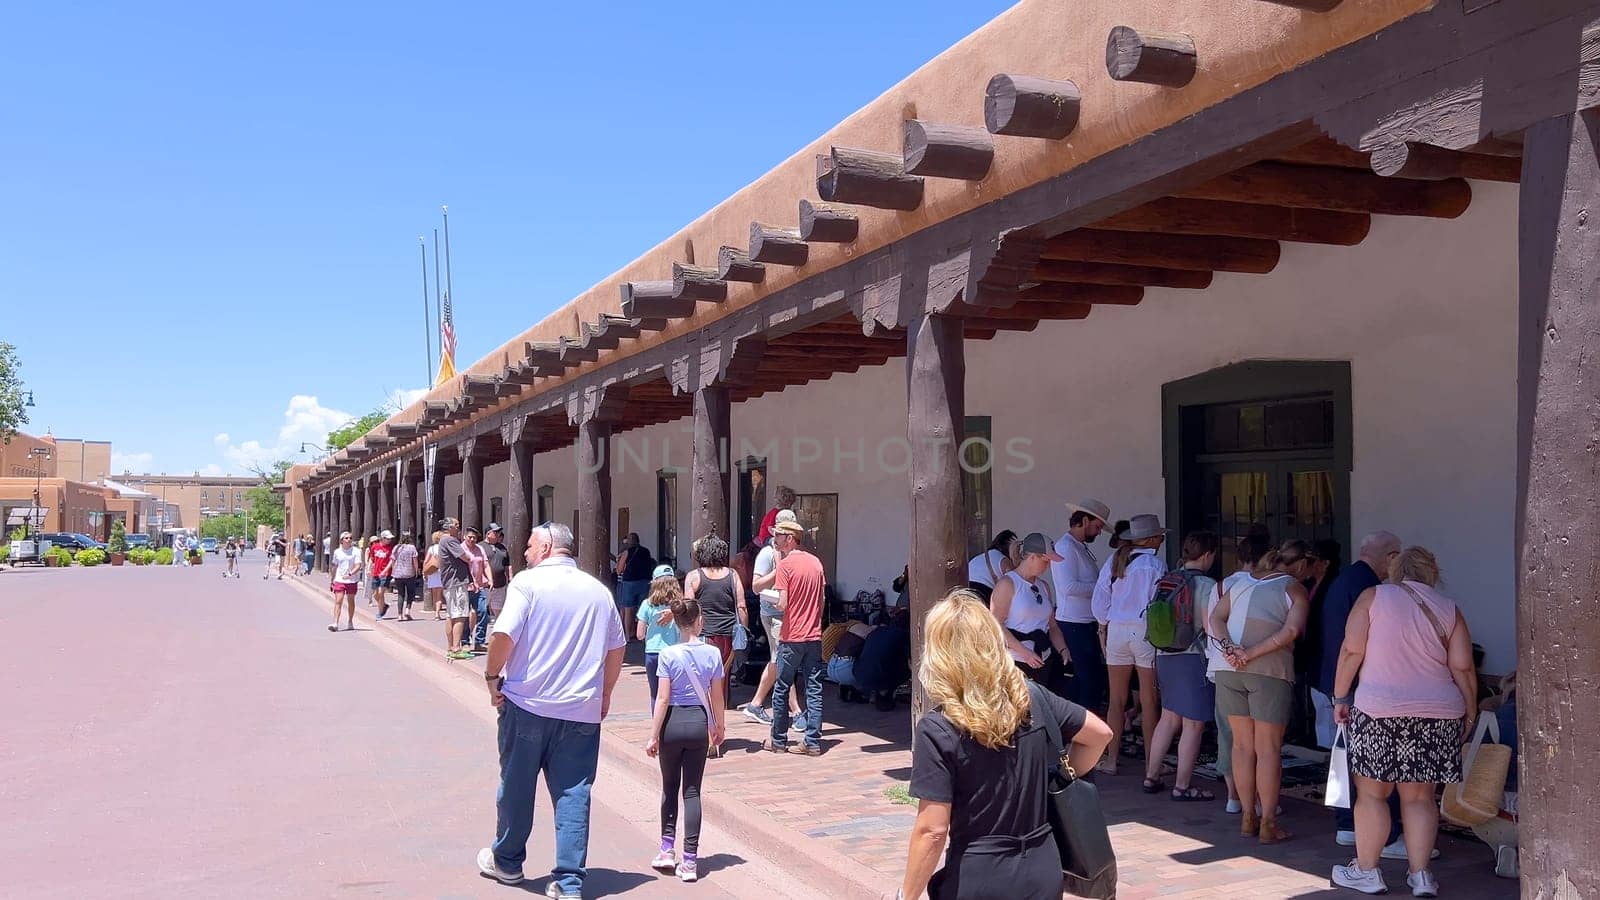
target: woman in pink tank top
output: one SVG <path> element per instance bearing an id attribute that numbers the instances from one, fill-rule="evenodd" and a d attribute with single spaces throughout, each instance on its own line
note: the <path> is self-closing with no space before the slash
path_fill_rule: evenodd
<path id="1" fill-rule="evenodd" d="M 1461 746 L 1470 729 L 1478 691 L 1469 630 L 1454 602 L 1436 590 L 1440 573 L 1433 553 L 1419 546 L 1404 549 L 1390 566 L 1389 582 L 1364 591 L 1350 614 L 1338 665 L 1333 702 L 1335 720 L 1346 729 L 1350 766 L 1356 789 L 1354 808 L 1357 856 L 1349 865 L 1334 867 L 1334 883 L 1367 891 L 1382 879 L 1375 871 L 1390 828 L 1389 794 L 1399 790 L 1409 864 L 1407 881 L 1416 896 L 1436 896 L 1438 886 L 1427 866 L 1437 837 L 1438 811 L 1435 797 L 1437 784 L 1461 781 Z"/>

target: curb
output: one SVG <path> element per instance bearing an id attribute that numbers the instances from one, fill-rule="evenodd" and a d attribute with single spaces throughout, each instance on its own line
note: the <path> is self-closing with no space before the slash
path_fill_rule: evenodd
<path id="1" fill-rule="evenodd" d="M 890 895 L 871 886 L 885 884 L 885 875 L 856 861 L 840 855 L 806 835 L 778 823 L 753 806 L 735 798 L 719 797 L 716 802 L 703 804 L 703 821 L 731 833 L 741 835 L 754 844 L 772 852 L 774 858 L 785 860 L 791 875 L 807 886 L 832 898 L 851 898 L 855 900 L 877 900 Z M 602 760 L 629 778 L 641 796 L 653 799 L 659 790 L 655 767 L 643 765 L 641 749 L 602 726 L 600 746 Z M 358 605 L 356 614 L 379 635 L 410 650 L 433 667 L 443 664 L 453 675 L 478 687 L 482 680 L 482 667 L 458 666 L 443 658 L 442 648 L 409 631 L 379 627 L 366 607 Z M 331 599 L 310 584 L 305 576 L 294 575 L 284 578 L 326 611 L 331 608 Z"/>

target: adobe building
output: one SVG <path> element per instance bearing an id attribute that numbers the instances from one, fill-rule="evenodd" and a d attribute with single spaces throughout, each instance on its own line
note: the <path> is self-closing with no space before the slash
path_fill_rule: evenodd
<path id="1" fill-rule="evenodd" d="M 573 523 L 581 566 L 601 577 L 621 535 L 636 531 L 659 556 L 686 568 L 691 539 L 713 531 L 743 541 L 781 483 L 790 485 L 840 595 L 887 583 L 909 563 L 913 619 L 965 578 L 965 562 L 998 530 L 1063 532 L 1066 501 L 1099 496 L 1122 518 L 1151 511 L 1175 529 L 1339 540 L 1347 562 L 1360 535 L 1382 527 L 1435 551 L 1492 676 L 1519 671 L 1522 866 L 1525 896 L 1600 895 L 1594 761 L 1600 753 L 1600 722 L 1579 705 L 1600 692 L 1600 480 L 1593 477 L 1600 399 L 1593 349 L 1600 336 L 1600 256 L 1586 220 L 1600 201 L 1600 95 L 1589 86 L 1599 59 L 1600 2 L 1377 0 L 1133 0 L 1063 5 L 1025 0 L 932 61 L 794 156 L 292 483 L 307 500 L 316 531 L 429 528 L 440 515 L 506 523 L 514 547 L 542 520 Z"/>
<path id="2" fill-rule="evenodd" d="M 57 473 L 66 478 L 85 483 L 102 483 L 111 475 L 111 441 L 94 441 L 54 437 L 54 441 L 58 454 Z"/>
<path id="3" fill-rule="evenodd" d="M 125 473 L 114 477 L 116 482 L 150 494 L 167 505 L 166 521 L 162 527 L 197 529 L 204 518 L 219 515 L 244 514 L 248 507 L 247 494 L 249 489 L 263 483 L 256 476 L 149 475 Z"/>
<path id="4" fill-rule="evenodd" d="M 9 530 L 29 521 L 45 532 L 64 531 L 82 533 L 103 541 L 108 539 L 115 521 L 121 519 L 127 532 L 143 531 L 149 520 L 147 498 L 139 492 L 106 480 L 101 470 L 109 465 L 110 443 L 59 439 L 48 434 L 40 438 L 19 432 L 8 443 L 0 443 L 0 520 Z M 75 477 L 82 472 L 97 475 L 94 483 Z M 43 509 L 42 518 L 29 510 Z"/>

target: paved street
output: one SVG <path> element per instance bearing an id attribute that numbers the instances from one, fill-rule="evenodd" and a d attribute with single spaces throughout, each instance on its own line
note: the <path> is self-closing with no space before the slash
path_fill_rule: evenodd
<path id="1" fill-rule="evenodd" d="M 0 573 L 0 625 L 14 638 L 0 670 L 5 738 L 0 745 L 0 894 L 18 897 L 321 897 L 326 896 L 473 897 L 525 895 L 478 877 L 472 860 L 491 835 L 496 774 L 491 711 L 481 695 L 361 625 L 356 633 L 328 634 L 325 612 L 287 584 L 259 578 L 260 554 L 253 554 L 241 580 L 223 580 L 214 556 L 201 569 L 18 569 Z M 596 799 L 587 896 L 804 896 L 808 893 L 732 837 L 707 829 L 702 867 L 710 875 L 696 886 L 658 877 L 646 867 L 655 845 L 655 797 L 603 767 Z M 542 792 L 526 887 L 538 896 L 551 855 L 549 807 Z"/>

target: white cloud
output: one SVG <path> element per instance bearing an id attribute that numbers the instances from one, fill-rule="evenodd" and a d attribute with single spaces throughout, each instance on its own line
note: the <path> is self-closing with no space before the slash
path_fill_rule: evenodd
<path id="1" fill-rule="evenodd" d="M 148 452 L 125 452 L 113 451 L 111 458 L 111 470 L 113 474 L 119 474 L 125 472 L 148 474 L 153 464 L 155 454 Z"/>
<path id="2" fill-rule="evenodd" d="M 315 395 L 297 394 L 290 398 L 283 415 L 283 422 L 275 438 L 268 440 L 251 439 L 237 442 L 226 432 L 216 434 L 212 441 L 225 461 L 227 471 L 239 473 L 269 468 L 278 459 L 306 461 L 317 455 L 313 452 L 299 453 L 302 442 L 322 446 L 329 432 L 345 425 L 358 417 L 352 413 L 323 405 Z M 393 390 L 386 395 L 383 408 L 387 410 L 403 409 L 427 394 L 427 388 Z M 202 474 L 212 474 L 208 470 L 225 468 L 214 464 L 202 470 Z"/>

